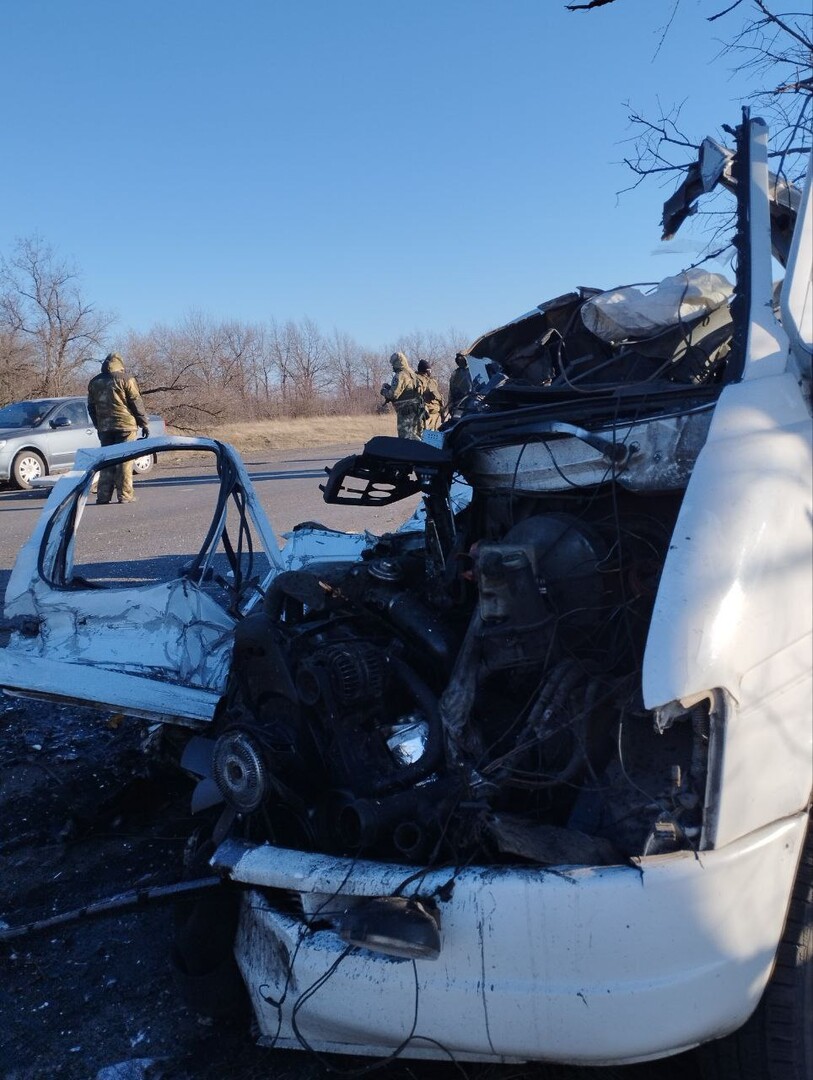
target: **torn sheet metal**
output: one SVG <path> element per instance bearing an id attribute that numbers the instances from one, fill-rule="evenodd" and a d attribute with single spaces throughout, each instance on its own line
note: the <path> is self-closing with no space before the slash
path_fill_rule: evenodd
<path id="1" fill-rule="evenodd" d="M 137 715 L 186 722 L 209 721 L 228 674 L 236 616 L 203 588 L 208 558 L 203 556 L 197 581 L 182 573 L 167 581 L 136 586 L 91 588 L 74 581 L 74 547 L 94 473 L 101 465 L 112 464 L 134 453 L 130 443 L 77 454 L 78 468 L 59 479 L 51 493 L 32 536 L 18 556 L 6 592 L 5 615 L 10 618 L 27 620 L 27 632 L 16 632 L 0 655 L 0 686 L 13 691 L 108 706 Z M 228 483 L 244 492 L 246 510 L 271 566 L 270 577 L 285 565 L 275 536 L 238 455 L 232 449 L 211 439 L 150 438 L 150 451 L 209 451 L 220 458 L 221 487 Z M 260 595 L 253 589 L 240 601 L 243 612 L 252 609 Z M 210 535 L 211 550 L 216 547 L 225 523 L 225 513 Z"/>
<path id="2" fill-rule="evenodd" d="M 310 567 L 325 562 L 355 562 L 360 558 L 362 553 L 374 541 L 369 533 L 349 533 L 313 526 L 303 526 L 282 535 L 286 542 L 280 554 L 281 563 L 285 570 L 293 570 Z"/>
<path id="3" fill-rule="evenodd" d="M 36 635 L 15 634 L 7 647 L 0 651 L 0 685 L 22 692 L 27 691 L 64 700 L 92 702 L 150 718 L 173 716 L 183 721 L 209 720 L 225 683 L 230 661 L 235 619 L 189 581 L 181 580 L 138 588 L 68 592 L 39 587 L 30 591 L 30 613 L 39 623 Z"/>
<path id="4" fill-rule="evenodd" d="M 565 433 L 546 435 L 544 423 L 540 423 L 538 434 L 530 424 L 525 438 L 512 445 L 474 450 L 466 457 L 465 474 L 470 483 L 485 490 L 511 492 L 517 495 L 571 490 L 573 486 L 586 487 L 613 481 L 630 491 L 675 490 L 685 488 L 698 454 L 705 441 L 714 406 L 710 402 L 671 416 L 656 417 L 595 432 L 595 440 L 603 439 L 604 447 L 592 444 L 579 436 L 567 438 Z M 619 460 L 612 460 L 614 452 Z"/>
<path id="5" fill-rule="evenodd" d="M 663 227 L 662 239 L 671 240 L 686 220 L 698 212 L 697 201 L 702 195 L 710 193 L 718 184 L 736 195 L 739 182 L 735 171 L 735 152 L 708 137 L 701 144 L 698 159 L 687 167 L 685 179 L 664 204 L 662 221 Z M 803 198 L 800 188 L 783 177 L 766 170 L 766 190 L 771 221 L 771 241 L 772 253 L 782 266 L 787 265 L 790 246 L 795 230 L 796 215 Z"/>

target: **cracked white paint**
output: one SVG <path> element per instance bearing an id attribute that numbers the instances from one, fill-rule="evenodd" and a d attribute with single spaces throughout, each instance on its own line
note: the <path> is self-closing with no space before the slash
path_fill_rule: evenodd
<path id="1" fill-rule="evenodd" d="M 16 651 L 33 659 L 50 658 L 96 665 L 124 672 L 175 679 L 189 686 L 219 688 L 228 669 L 234 620 L 216 603 L 188 581 L 176 580 L 144 587 L 117 589 L 113 594 L 102 590 L 89 590 L 78 593 L 41 589 L 34 599 L 34 615 L 42 621 L 39 635 L 29 638 L 19 636 L 15 642 Z"/>

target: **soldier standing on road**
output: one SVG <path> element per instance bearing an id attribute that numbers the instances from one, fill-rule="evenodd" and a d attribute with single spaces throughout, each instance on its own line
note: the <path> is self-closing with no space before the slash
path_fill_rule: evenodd
<path id="1" fill-rule="evenodd" d="M 472 378 L 467 366 L 467 357 L 462 353 L 458 352 L 455 357 L 456 368 L 451 377 L 449 384 L 448 406 L 451 416 L 460 415 L 460 405 L 462 401 L 472 390 Z"/>
<path id="2" fill-rule="evenodd" d="M 88 410 L 102 446 L 107 446 L 134 440 L 139 426 L 145 438 L 149 436 L 148 419 L 142 398 L 135 378 L 126 374 L 121 356 L 111 352 L 102 363 L 101 373 L 93 378 L 88 385 Z M 98 504 L 110 503 L 115 486 L 119 503 L 134 502 L 132 472 L 132 461 L 128 461 L 111 468 L 101 469 L 96 500 Z"/>
<path id="3" fill-rule="evenodd" d="M 425 429 L 435 431 L 439 429 L 443 418 L 444 403 L 441 394 L 438 382 L 432 375 L 430 362 L 422 358 L 419 362 L 417 370 L 426 417 L 425 422 Z"/>
<path id="4" fill-rule="evenodd" d="M 415 439 L 419 440 L 423 429 L 423 403 L 417 374 L 411 367 L 404 352 L 396 352 L 391 355 L 390 360 L 394 374 L 390 383 L 383 384 L 380 392 L 386 402 L 391 402 L 395 408 L 397 421 L 397 432 L 399 437 Z"/>

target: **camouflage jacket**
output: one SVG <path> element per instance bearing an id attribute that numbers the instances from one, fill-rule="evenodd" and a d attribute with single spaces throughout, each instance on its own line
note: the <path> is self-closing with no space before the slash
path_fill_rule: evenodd
<path id="1" fill-rule="evenodd" d="M 448 407 L 452 411 L 458 404 L 472 389 L 472 381 L 471 376 L 467 368 L 463 368 L 457 367 L 451 376 L 449 386 Z"/>
<path id="2" fill-rule="evenodd" d="M 419 381 L 420 391 L 427 411 L 430 415 L 434 414 L 438 414 L 443 410 L 444 404 L 438 382 L 434 377 L 428 374 L 418 374 L 417 377 Z"/>
<path id="3" fill-rule="evenodd" d="M 101 373 L 93 378 L 88 385 L 88 408 L 93 424 L 99 432 L 119 431 L 133 431 L 138 427 L 148 427 L 148 416 L 135 378 L 126 374 L 122 366 Z"/>
<path id="4" fill-rule="evenodd" d="M 391 382 L 382 386 L 381 393 L 385 400 L 392 403 L 396 409 L 415 408 L 421 400 L 421 393 L 418 375 L 411 367 L 404 357 L 399 360 L 394 368 L 394 374 Z"/>

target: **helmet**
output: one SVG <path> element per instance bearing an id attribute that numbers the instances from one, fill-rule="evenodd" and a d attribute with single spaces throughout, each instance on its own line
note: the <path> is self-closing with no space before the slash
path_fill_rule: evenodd
<path id="1" fill-rule="evenodd" d="M 430 362 L 424 359 L 421 359 L 418 364 L 417 371 L 422 374 L 428 373 L 431 371 L 431 367 Z"/>

